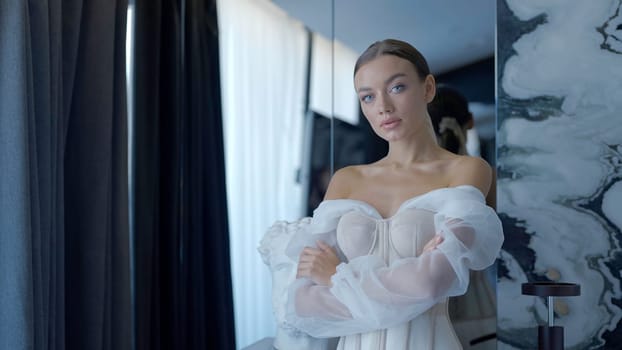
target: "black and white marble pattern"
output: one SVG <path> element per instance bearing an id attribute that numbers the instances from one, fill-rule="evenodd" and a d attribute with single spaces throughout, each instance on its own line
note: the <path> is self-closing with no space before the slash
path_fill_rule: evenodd
<path id="1" fill-rule="evenodd" d="M 498 0 L 498 92 L 497 140 L 498 148 L 498 210 L 503 221 L 506 237 L 499 267 L 498 300 L 498 349 L 537 349 L 537 325 L 545 323 L 547 317 L 545 300 L 521 294 L 521 283 L 529 281 L 561 281 L 581 284 L 582 293 L 579 297 L 559 298 L 555 306 L 555 324 L 564 326 L 566 349 L 622 349 L 622 248 L 622 0 Z"/>

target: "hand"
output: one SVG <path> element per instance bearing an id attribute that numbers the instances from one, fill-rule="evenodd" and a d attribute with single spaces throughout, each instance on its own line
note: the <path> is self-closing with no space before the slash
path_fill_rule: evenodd
<path id="1" fill-rule="evenodd" d="M 437 248 L 437 246 L 441 244 L 444 240 L 442 236 L 438 235 L 437 235 L 429 241 L 424 247 L 422 253 L 428 252 L 433 250 Z"/>
<path id="2" fill-rule="evenodd" d="M 306 277 L 310 278 L 316 284 L 329 286 L 332 285 L 330 278 L 336 273 L 336 267 L 340 262 L 334 249 L 322 241 L 317 241 L 318 248 L 305 247 L 300 256 L 296 278 Z"/>

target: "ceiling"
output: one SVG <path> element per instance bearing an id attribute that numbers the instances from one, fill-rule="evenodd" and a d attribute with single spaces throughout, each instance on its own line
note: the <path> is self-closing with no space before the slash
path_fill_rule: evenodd
<path id="1" fill-rule="evenodd" d="M 394 38 L 408 41 L 420 50 L 427 59 L 433 73 L 439 74 L 494 55 L 495 47 L 495 30 L 496 0 L 308 0 L 271 0 L 292 16 L 300 20 L 313 31 L 318 32 L 328 38 L 333 37 L 358 53 L 362 52 L 374 41 L 389 38 Z M 331 14 L 334 14 L 334 28 L 333 23 Z"/>

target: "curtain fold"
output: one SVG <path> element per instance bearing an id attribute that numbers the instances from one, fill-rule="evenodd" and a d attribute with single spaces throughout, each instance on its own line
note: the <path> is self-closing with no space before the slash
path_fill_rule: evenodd
<path id="1" fill-rule="evenodd" d="M 31 96 L 29 92 L 33 89 L 31 80 L 30 29 L 28 21 L 28 7 L 16 3 L 2 0 L 0 6 L 0 162 L 4 170 L 0 171 L 0 349 L 31 349 L 34 344 L 34 309 L 33 281 L 32 250 L 33 231 L 38 227 L 38 214 L 32 214 L 30 198 L 39 194 L 31 194 L 36 188 L 31 189 L 31 159 L 36 156 L 35 150 L 30 141 L 33 137 L 32 122 L 33 117 Z M 8 82 L 20 82 L 18 87 Z"/>
<path id="2" fill-rule="evenodd" d="M 186 212 L 189 216 L 185 233 L 189 271 L 186 281 L 186 308 L 193 329 L 186 339 L 193 339 L 188 348 L 206 348 L 235 349 L 235 333 L 229 248 L 230 244 L 227 205 L 221 96 L 218 27 L 216 1 L 187 0 L 186 15 L 185 95 L 188 120 L 185 137 L 187 148 L 187 170 L 185 176 L 187 199 Z"/>
<path id="3" fill-rule="evenodd" d="M 86 349 L 129 349 L 131 342 L 131 311 L 130 300 L 128 199 L 127 178 L 127 135 L 125 61 L 125 43 L 127 2 L 100 0 L 82 2 L 80 21 L 74 24 L 80 28 L 73 84 L 65 151 L 65 207 L 66 321 L 68 329 L 80 330 L 67 337 L 67 348 Z"/>
<path id="4" fill-rule="evenodd" d="M 0 177 L 0 328 L 0 349 L 129 349 L 131 344 L 131 322 L 127 209 L 127 153 L 125 83 L 125 31 L 126 1 L 18 1 L 0 0 L 0 163 L 3 167 Z"/>
<path id="5" fill-rule="evenodd" d="M 223 152 L 222 119 L 220 93 L 216 7 L 214 1 L 137 0 L 135 4 L 135 101 L 132 174 L 134 209 L 135 282 L 136 349 L 235 349 L 235 344 L 231 290 L 228 226 Z"/>

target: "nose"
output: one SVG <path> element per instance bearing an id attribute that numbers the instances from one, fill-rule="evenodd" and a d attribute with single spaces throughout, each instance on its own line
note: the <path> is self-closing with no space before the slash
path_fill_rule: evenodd
<path id="1" fill-rule="evenodd" d="M 381 114 L 391 113 L 394 111 L 394 107 L 390 98 L 387 93 L 384 93 L 379 95 L 378 100 L 378 113 Z"/>

